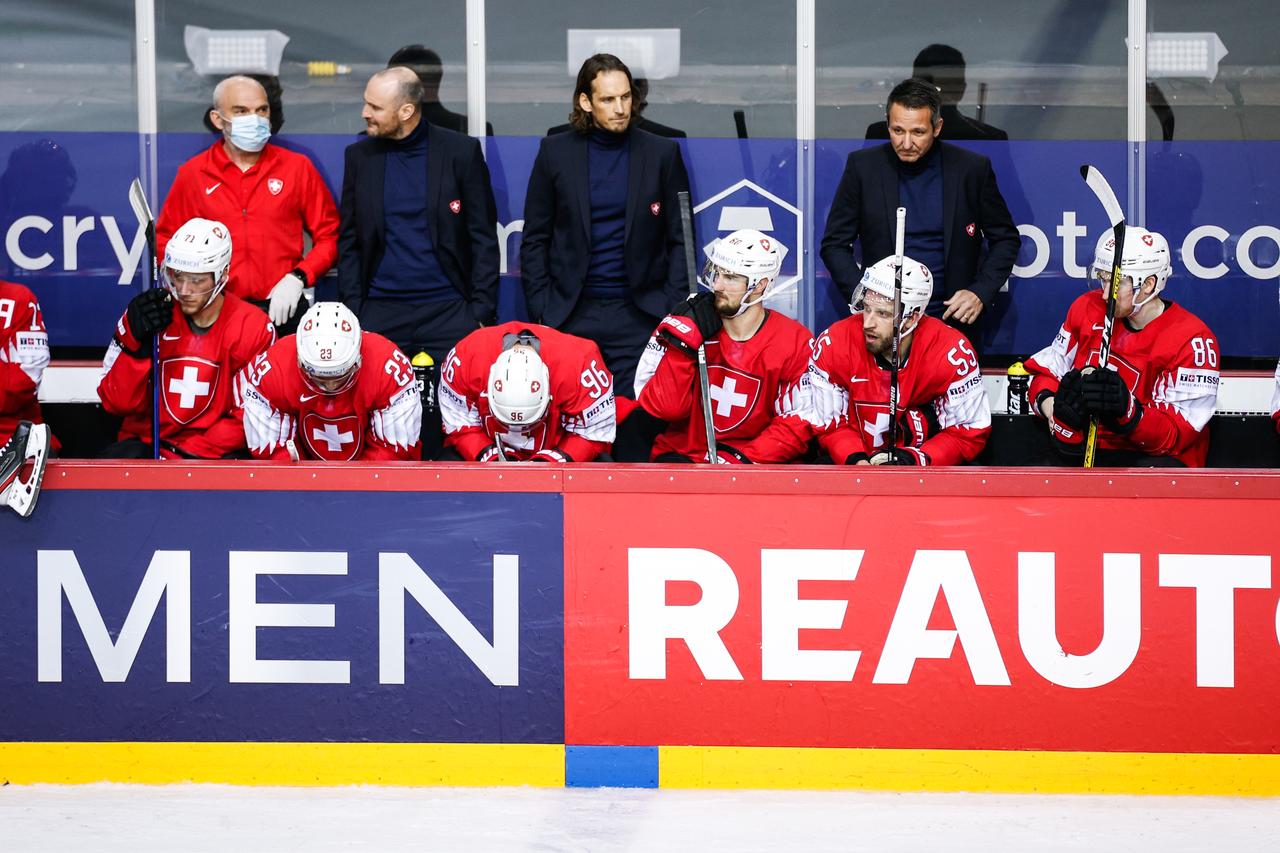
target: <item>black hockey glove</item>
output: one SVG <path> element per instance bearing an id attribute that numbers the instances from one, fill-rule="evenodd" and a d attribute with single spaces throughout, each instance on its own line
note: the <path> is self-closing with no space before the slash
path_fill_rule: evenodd
<path id="1" fill-rule="evenodd" d="M 715 306 L 715 294 L 708 291 L 703 291 L 678 304 L 660 323 L 657 334 L 660 341 L 669 347 L 674 347 L 690 355 L 695 355 L 704 341 L 716 335 L 722 327 L 722 320 Z"/>
<path id="2" fill-rule="evenodd" d="M 1063 375 L 1054 399 L 1053 419 L 1073 432 L 1082 429 L 1088 422 L 1088 411 L 1083 392 L 1084 378 L 1079 370 L 1072 370 Z"/>
<path id="3" fill-rule="evenodd" d="M 720 443 L 717 443 L 717 462 L 721 464 L 753 464 L 751 459 L 746 456 L 743 452 L 731 446 Z M 713 461 L 708 458 L 708 462 Z"/>
<path id="4" fill-rule="evenodd" d="M 151 288 L 136 296 L 129 303 L 126 310 L 126 321 L 133 340 L 117 336 L 121 345 L 130 355 L 141 358 L 149 358 L 153 350 L 155 335 L 167 328 L 172 319 L 172 298 L 168 290 L 163 288 Z"/>
<path id="5" fill-rule="evenodd" d="M 1109 429 L 1116 432 L 1127 432 L 1136 425 L 1142 414 L 1142 407 L 1131 394 L 1126 384 L 1116 371 L 1100 368 L 1085 375 L 1083 383 L 1083 396 L 1087 410 Z"/>

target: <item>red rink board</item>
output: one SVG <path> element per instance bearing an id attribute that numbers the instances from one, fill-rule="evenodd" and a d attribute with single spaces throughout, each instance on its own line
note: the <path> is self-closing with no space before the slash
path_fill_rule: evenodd
<path id="1" fill-rule="evenodd" d="M 838 488 L 809 490 L 747 476 L 730 488 L 719 470 L 714 482 L 681 476 L 664 495 L 648 480 L 566 483 L 566 737 L 569 744 L 786 746 L 1236 753 L 1276 753 L 1280 745 L 1274 710 L 1280 703 L 1277 592 L 1271 587 L 1280 492 L 1272 482 L 1184 476 L 1185 498 L 1167 476 L 1123 482 L 1099 471 L 1092 489 L 1069 477 L 1065 497 L 1046 491 L 1042 474 L 999 474 L 1000 487 L 985 492 L 979 472 L 951 478 L 944 494 L 924 483 L 911 495 L 897 476 L 869 494 Z M 740 600 L 718 637 L 742 678 L 710 680 L 683 639 L 666 640 L 665 677 L 631 677 L 633 633 L 661 637 L 662 614 L 629 612 L 628 567 L 644 565 L 679 577 L 686 555 L 629 553 L 629 549 L 702 549 L 701 564 L 727 563 Z M 837 628 L 799 628 L 799 650 L 860 650 L 851 680 L 762 679 L 762 549 L 863 549 L 862 560 L 840 554 L 833 565 L 858 566 L 854 580 L 799 580 L 798 598 L 837 602 L 798 621 L 831 619 L 831 607 L 848 602 Z M 1131 663 L 1119 652 L 1117 677 L 1094 687 L 1060 687 L 1031 665 L 1019 639 L 1019 554 L 1053 553 L 1058 641 L 1069 655 L 1089 655 L 1103 637 L 1103 554 L 1137 554 L 1137 604 L 1122 604 L 1126 558 L 1114 558 L 1119 579 L 1108 605 L 1117 613 L 1111 649 L 1123 647 L 1123 615 L 1139 612 L 1140 638 Z M 892 683 L 892 666 L 878 673 L 896 612 L 928 595 L 932 614 L 913 629 L 904 610 L 895 659 L 932 651 L 956 625 L 952 606 L 961 607 L 966 623 L 948 657 L 915 659 L 905 683 Z M 675 580 L 665 584 L 665 605 L 725 605 L 718 593 L 707 599 L 695 583 Z M 800 554 L 767 556 L 772 565 L 803 576 L 823 563 Z M 991 675 L 993 659 L 1007 672 L 1008 684 L 976 684 L 971 661 Z M 1028 606 L 1023 629 L 1044 637 L 1049 612 Z M 985 614 L 999 653 L 982 653 L 979 627 Z M 1223 589 L 1224 577 L 1256 588 Z M 932 599 L 940 576 L 947 577 L 947 592 Z M 1046 557 L 1022 557 L 1043 567 Z M 978 597 L 962 600 L 975 583 Z"/>

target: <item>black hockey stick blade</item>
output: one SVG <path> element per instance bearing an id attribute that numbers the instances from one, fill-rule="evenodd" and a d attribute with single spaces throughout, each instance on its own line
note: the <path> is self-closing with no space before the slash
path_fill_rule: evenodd
<path id="1" fill-rule="evenodd" d="M 713 464 L 720 462 L 717 453 L 714 422 L 711 407 L 709 377 L 705 353 L 705 343 L 698 347 L 697 361 L 700 397 L 708 451 L 708 462 Z M 680 213 L 687 275 L 691 299 L 698 291 L 692 212 L 690 196 L 687 191 L 681 191 L 676 194 Z"/>
<path id="2" fill-rule="evenodd" d="M 1101 203 L 1108 217 L 1109 225 L 1113 228 L 1125 221 L 1124 213 L 1115 194 L 1107 180 L 1095 166 L 1086 164 L 1079 167 L 1082 177 Z"/>

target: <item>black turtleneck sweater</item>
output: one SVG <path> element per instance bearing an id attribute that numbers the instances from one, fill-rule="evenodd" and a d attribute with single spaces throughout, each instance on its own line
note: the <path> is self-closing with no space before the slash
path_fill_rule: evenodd
<path id="1" fill-rule="evenodd" d="M 387 141 L 383 195 L 385 234 L 384 252 L 369 287 L 369 297 L 420 302 L 428 302 L 462 298 L 461 294 L 449 281 L 438 261 L 429 228 L 427 207 L 428 193 L 428 124 L 421 120 L 417 127 L 403 139 Z"/>
<path id="2" fill-rule="evenodd" d="M 944 264 L 943 181 L 937 140 L 926 155 L 915 163 L 897 162 L 900 204 L 907 209 L 905 241 L 906 255 L 928 266 L 934 279 L 933 293 L 927 313 L 933 316 L 942 316 L 942 302 L 945 297 Z"/>
<path id="3" fill-rule="evenodd" d="M 626 273 L 624 259 L 625 225 L 629 169 L 630 133 L 616 134 L 596 128 L 591 131 L 588 147 L 588 169 L 591 213 L 591 249 L 585 287 L 586 295 L 598 297 L 618 297 L 624 295 L 626 288 Z"/>

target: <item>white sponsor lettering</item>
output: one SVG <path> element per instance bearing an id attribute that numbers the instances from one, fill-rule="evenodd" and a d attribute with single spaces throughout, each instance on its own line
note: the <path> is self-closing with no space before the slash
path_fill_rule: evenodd
<path id="1" fill-rule="evenodd" d="M 95 663 L 104 682 L 124 682 L 127 677 L 162 597 L 166 603 L 166 679 L 170 682 L 190 682 L 190 551 L 155 551 L 122 626 L 113 641 L 74 552 L 69 550 L 39 550 L 37 554 L 37 677 L 40 682 L 62 682 L 63 633 L 62 628 L 62 599 L 64 594 Z"/>
<path id="2" fill-rule="evenodd" d="M 379 682 L 385 684 L 403 684 L 405 680 L 405 594 L 411 595 L 467 656 L 493 685 L 516 686 L 519 682 L 519 555 L 494 554 L 493 559 L 493 642 L 489 643 L 439 587 L 406 553 L 384 553 L 379 555 Z"/>
<path id="3" fill-rule="evenodd" d="M 228 628 L 229 636 L 229 681 L 237 683 L 292 683 L 345 684 L 350 682 L 350 663 L 344 660 L 259 659 L 257 655 L 258 628 L 334 628 L 336 607 L 332 604 L 296 603 L 262 603 L 257 600 L 257 578 L 262 575 L 319 575 L 342 576 L 347 575 L 347 554 L 343 552 L 293 552 L 233 551 L 229 554 Z"/>

